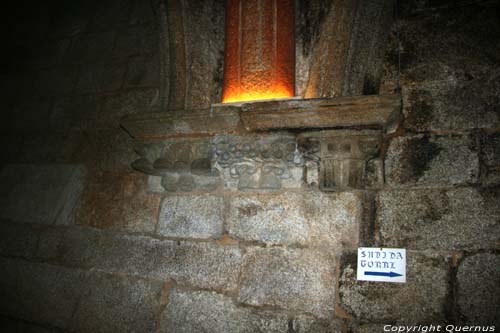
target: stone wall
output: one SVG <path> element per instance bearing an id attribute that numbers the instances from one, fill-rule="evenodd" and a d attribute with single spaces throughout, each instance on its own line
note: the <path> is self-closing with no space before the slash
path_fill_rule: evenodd
<path id="1" fill-rule="evenodd" d="M 498 5 L 486 1 L 473 5 L 449 7 L 456 2 L 402 2 L 400 18 L 402 117 L 398 126 L 383 136 L 379 151 L 365 171 L 380 170 L 383 177 L 363 179 L 359 187 L 326 192 L 320 190 L 317 163 L 298 147 L 294 133 L 262 133 L 257 136 L 217 136 L 209 139 L 169 140 L 139 146 L 118 124 L 123 115 L 157 110 L 171 94 L 160 81 L 160 73 L 165 71 L 158 34 L 162 27 L 148 0 L 106 1 L 60 1 L 15 8 L 6 19 L 10 29 L 2 29 L 10 49 L 1 58 L 5 70 L 1 75 L 3 106 L 1 133 L 4 151 L 0 158 L 0 324 L 9 331 L 261 332 L 382 332 L 384 324 L 451 324 L 500 325 L 497 315 L 500 311 L 500 187 L 500 95 Z M 407 284 L 385 284 L 356 281 L 356 248 L 362 246 L 405 247 L 408 251 Z M 385 61 L 381 92 L 393 91 L 397 79 L 397 38 L 394 24 Z M 196 26 L 198 13 L 209 12 L 221 4 L 214 0 L 214 6 L 202 6 L 185 17 L 190 33 L 216 33 Z M 211 80 L 202 90 L 210 89 L 211 98 L 186 94 L 183 104 L 206 106 L 220 94 Z M 211 68 L 218 68 L 218 53 L 197 50 L 214 61 Z M 167 8 L 179 8 L 185 1 L 167 1 Z M 358 71 L 345 77 L 359 77 Z M 188 52 L 198 51 L 188 44 Z"/>

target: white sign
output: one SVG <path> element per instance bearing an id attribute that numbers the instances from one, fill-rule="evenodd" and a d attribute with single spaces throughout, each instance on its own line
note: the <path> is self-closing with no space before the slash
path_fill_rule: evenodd
<path id="1" fill-rule="evenodd" d="M 384 248 L 372 248 L 362 247 L 358 249 L 357 272 L 357 280 L 387 282 L 406 283 L 406 249 Z"/>

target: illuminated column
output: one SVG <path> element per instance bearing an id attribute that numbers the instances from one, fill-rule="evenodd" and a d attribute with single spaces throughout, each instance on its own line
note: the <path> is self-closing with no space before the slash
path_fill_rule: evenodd
<path id="1" fill-rule="evenodd" d="M 294 0 L 227 0 L 226 13 L 226 34 L 223 94 L 223 102 L 235 102 L 240 101 L 290 97 L 294 96 L 295 74 L 294 16 Z"/>

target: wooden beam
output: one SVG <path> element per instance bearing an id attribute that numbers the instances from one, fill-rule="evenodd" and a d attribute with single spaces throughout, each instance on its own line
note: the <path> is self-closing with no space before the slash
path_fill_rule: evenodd
<path id="1" fill-rule="evenodd" d="M 363 96 L 317 99 L 285 99 L 233 104 L 214 104 L 210 109 L 198 110 L 187 110 L 134 114 L 122 118 L 121 125 L 133 137 L 144 140 L 149 140 L 179 137 L 197 137 L 234 134 L 243 135 L 257 130 L 292 129 L 344 128 L 355 127 L 378 127 L 383 128 L 390 124 L 399 113 L 400 103 L 400 95 L 371 95 Z"/>
<path id="2" fill-rule="evenodd" d="M 245 128 L 250 131 L 260 130 L 279 129 L 322 128 L 332 128 L 366 126 L 379 126 L 384 127 L 399 113 L 400 103 L 400 95 L 369 95 L 361 96 L 319 99 L 266 101 L 243 104 L 240 111 L 240 117 Z"/>
<path id="3" fill-rule="evenodd" d="M 219 134 L 237 134 L 245 131 L 240 122 L 238 107 L 233 106 L 223 107 L 216 106 L 210 109 L 196 110 L 189 110 L 161 112 L 156 112 L 137 114 L 127 116 L 121 119 L 121 125 L 132 137 L 143 140 L 152 140 L 179 137 L 200 137 L 211 136 Z"/>

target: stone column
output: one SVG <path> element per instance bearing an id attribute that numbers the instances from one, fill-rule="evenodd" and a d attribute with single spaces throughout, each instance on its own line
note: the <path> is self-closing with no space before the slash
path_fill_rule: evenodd
<path id="1" fill-rule="evenodd" d="M 295 67 L 294 34 L 294 5 L 292 0 L 228 0 L 226 10 L 226 34 L 223 97 L 223 102 L 234 102 L 238 101 L 290 97 L 294 96 Z"/>

